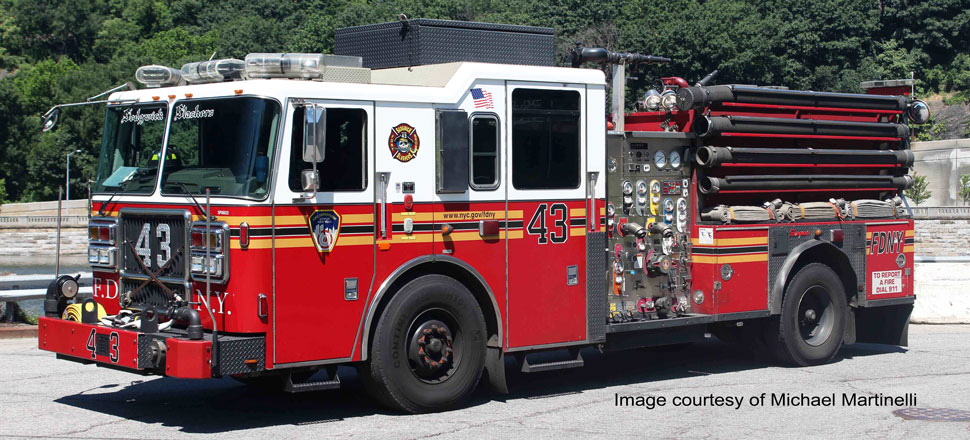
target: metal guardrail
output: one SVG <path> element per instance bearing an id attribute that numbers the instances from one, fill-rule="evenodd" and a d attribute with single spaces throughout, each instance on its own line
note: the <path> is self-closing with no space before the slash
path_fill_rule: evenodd
<path id="1" fill-rule="evenodd" d="M 26 300 L 43 298 L 46 294 L 47 287 L 54 278 L 54 274 L 32 274 L 30 275 L 20 275 L 0 276 L 0 302 L 16 302 Z M 79 295 L 90 295 L 94 292 L 91 285 L 92 273 L 80 273 L 79 285 L 80 285 Z M 78 275 L 77 272 L 71 275 Z"/>
<path id="2" fill-rule="evenodd" d="M 45 288 L 27 289 L 0 291 L 0 302 L 16 302 L 34 299 L 40 299 L 45 298 L 47 290 L 46 286 Z M 89 286 L 85 287 L 81 287 L 78 292 L 78 296 L 84 298 L 89 297 L 93 295 L 93 287 Z"/>

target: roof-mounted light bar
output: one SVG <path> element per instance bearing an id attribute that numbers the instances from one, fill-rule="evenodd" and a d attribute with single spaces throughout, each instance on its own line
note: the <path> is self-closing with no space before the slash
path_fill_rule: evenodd
<path id="1" fill-rule="evenodd" d="M 182 76 L 180 71 L 169 67 L 158 65 L 149 65 L 138 68 L 135 75 L 137 81 L 150 88 L 173 86 L 179 85 L 182 81 Z"/>
<path id="2" fill-rule="evenodd" d="M 241 60 L 228 58 L 224 59 L 188 63 L 182 66 L 181 71 L 182 76 L 188 83 L 193 84 L 227 81 L 241 78 L 244 68 L 244 62 Z"/>
<path id="3" fill-rule="evenodd" d="M 359 68 L 363 65 L 360 57 L 328 55 L 303 53 L 252 53 L 245 56 L 245 76 L 252 79 L 265 78 L 290 78 L 317 79 L 322 78 L 327 67 L 354 67 Z"/>

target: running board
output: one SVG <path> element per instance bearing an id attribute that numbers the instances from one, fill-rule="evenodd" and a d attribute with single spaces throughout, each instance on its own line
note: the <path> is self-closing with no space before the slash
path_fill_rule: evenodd
<path id="1" fill-rule="evenodd" d="M 523 356 L 521 371 L 524 373 L 530 373 L 575 368 L 584 367 L 584 361 L 578 349 L 575 353 L 575 359 L 562 361 L 557 361 L 531 364 L 528 360 L 527 356 Z"/>
<path id="2" fill-rule="evenodd" d="M 288 374 L 284 383 L 284 391 L 288 393 L 296 393 L 328 390 L 340 388 L 341 384 L 338 374 L 335 373 L 328 375 L 333 379 L 317 381 L 310 381 L 299 383 L 294 383 L 292 380 L 292 375 Z"/>

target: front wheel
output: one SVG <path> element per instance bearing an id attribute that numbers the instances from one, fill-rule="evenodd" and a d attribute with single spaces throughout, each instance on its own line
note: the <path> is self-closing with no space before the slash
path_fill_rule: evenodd
<path id="1" fill-rule="evenodd" d="M 786 288 L 780 316 L 774 318 L 769 326 L 767 338 L 779 360 L 793 365 L 804 366 L 823 364 L 831 360 L 842 346 L 848 310 L 845 290 L 837 274 L 829 267 L 820 263 L 812 263 L 799 270 Z"/>
<path id="2" fill-rule="evenodd" d="M 369 391 L 381 402 L 396 409 L 414 413 L 442 410 L 455 405 L 471 393 L 481 378 L 486 351 L 486 330 L 483 314 L 476 300 L 465 286 L 452 278 L 440 275 L 426 275 L 409 282 L 389 302 L 378 322 L 370 352 L 370 358 L 362 369 L 362 378 Z"/>

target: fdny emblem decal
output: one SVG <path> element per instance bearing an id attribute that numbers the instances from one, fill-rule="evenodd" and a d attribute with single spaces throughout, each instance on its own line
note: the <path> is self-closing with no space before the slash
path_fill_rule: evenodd
<path id="1" fill-rule="evenodd" d="M 410 125 L 405 123 L 401 123 L 391 129 L 388 145 L 393 158 L 401 162 L 407 162 L 415 158 L 419 150 L 420 142 L 416 129 Z"/>
<path id="2" fill-rule="evenodd" d="M 338 240 L 341 220 L 340 217 L 334 210 L 316 210 L 309 217 L 309 225 L 314 244 L 319 252 L 328 253 L 332 251 Z"/>

